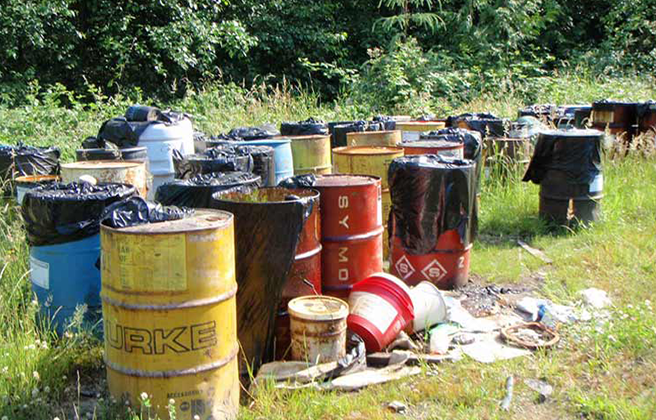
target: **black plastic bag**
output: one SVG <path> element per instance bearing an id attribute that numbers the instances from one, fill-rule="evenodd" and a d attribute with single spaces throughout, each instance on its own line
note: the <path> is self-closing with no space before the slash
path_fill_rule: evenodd
<path id="1" fill-rule="evenodd" d="M 20 176 L 33 175 L 58 175 L 60 170 L 59 162 L 60 152 L 58 148 L 54 147 L 36 147 L 21 144 L 14 146 L 4 145 L 0 145 L 0 180 L 13 179 Z"/>
<path id="2" fill-rule="evenodd" d="M 381 130 L 379 131 L 388 131 L 395 130 L 396 128 L 396 119 L 395 121 L 392 117 L 386 116 L 378 115 L 373 118 L 373 122 L 376 122 L 381 124 Z"/>
<path id="3" fill-rule="evenodd" d="M 247 154 L 251 156 L 253 163 L 251 172 L 261 177 L 262 186 L 275 186 L 275 167 L 274 150 L 271 146 L 257 145 L 250 146 L 248 145 L 234 146 L 238 153 L 243 154 Z"/>
<path id="4" fill-rule="evenodd" d="M 447 125 L 450 127 L 460 127 L 479 132 L 483 138 L 488 137 L 504 137 L 506 136 L 508 121 L 501 119 L 490 113 L 468 113 L 457 116 L 450 116 L 447 121 Z"/>
<path id="5" fill-rule="evenodd" d="M 530 116 L 550 122 L 556 114 L 558 107 L 553 104 L 535 104 L 526 107 L 518 111 L 518 118 L 525 116 Z"/>
<path id="6" fill-rule="evenodd" d="M 183 207 L 198 208 L 209 208 L 212 195 L 217 192 L 227 190 L 235 192 L 247 192 L 260 187 L 261 183 L 260 177 L 252 173 L 240 172 L 225 172 L 200 175 L 194 177 L 186 180 L 175 180 L 164 184 L 158 187 L 154 200 L 164 205 L 171 205 Z"/>
<path id="7" fill-rule="evenodd" d="M 316 181 L 316 174 L 303 174 L 281 180 L 278 185 L 279 187 L 292 189 L 297 188 L 311 188 L 315 185 Z"/>
<path id="8" fill-rule="evenodd" d="M 102 125 L 96 138 L 97 143 L 99 148 L 105 148 L 105 142 L 111 142 L 119 148 L 127 148 L 137 146 L 140 137 L 149 126 L 153 124 L 157 124 L 176 125 L 186 118 L 186 114 L 174 111 L 160 112 L 157 120 L 137 121 L 130 121 L 124 117 L 118 117 L 105 121 Z"/>
<path id="9" fill-rule="evenodd" d="M 128 121 L 156 121 L 162 119 L 162 112 L 160 109 L 153 107 L 136 104 L 131 106 L 126 110 L 125 117 Z"/>
<path id="10" fill-rule="evenodd" d="M 471 224 L 475 217 L 476 186 L 474 177 L 475 165 L 471 160 L 446 159 L 436 155 L 414 155 L 394 159 L 390 165 L 388 174 L 392 204 L 389 225 L 390 237 L 396 236 L 401 240 L 405 250 L 414 255 L 422 255 L 433 252 L 440 236 L 447 231 L 456 229 L 464 246 L 471 244 Z"/>
<path id="11" fill-rule="evenodd" d="M 573 184 L 590 184 L 601 171 L 601 150 L 604 133 L 594 130 L 553 130 L 540 133 L 535 148 L 534 153 L 523 180 L 525 182 L 531 181 L 536 184 L 540 184 L 548 171 L 553 170 L 561 171 L 565 173 L 568 183 Z"/>
<path id="12" fill-rule="evenodd" d="M 128 199 L 116 202 L 105 208 L 100 218 L 102 224 L 114 228 L 122 228 L 151 223 L 157 223 L 166 221 L 177 220 L 194 215 L 194 209 L 180 208 L 172 206 L 163 206 L 160 204 L 147 201 L 141 197 L 136 196 Z"/>
<path id="13" fill-rule="evenodd" d="M 284 136 L 291 135 L 328 135 L 328 125 L 323 121 L 312 118 L 310 118 L 304 121 L 294 122 L 282 122 L 280 128 L 280 134 Z"/>
<path id="14" fill-rule="evenodd" d="M 238 127 L 231 130 L 226 136 L 230 139 L 236 139 L 234 140 L 242 139 L 246 141 L 255 140 L 265 139 L 269 139 L 280 133 L 271 132 L 262 128 L 258 127 Z"/>
<path id="15" fill-rule="evenodd" d="M 26 193 L 22 206 L 22 213 L 27 233 L 27 241 L 32 246 L 39 246 L 59 244 L 80 240 L 94 235 L 99 232 L 100 217 L 107 206 L 135 195 L 135 188 L 129 185 L 104 183 L 96 185 L 75 182 L 70 184 L 56 183 L 50 184 L 30 190 Z"/>
<path id="16" fill-rule="evenodd" d="M 250 172 L 254 169 L 253 160 L 250 154 L 241 152 L 234 148 L 229 146 L 222 146 L 209 149 L 202 153 L 184 156 L 177 150 L 173 150 L 173 160 L 176 179 L 189 179 L 199 175 L 222 172 Z"/>
<path id="17" fill-rule="evenodd" d="M 214 194 L 211 207 L 232 213 L 235 218 L 235 237 L 240 239 L 236 241 L 237 307 L 238 338 L 246 361 L 256 373 L 261 363 L 266 363 L 272 359 L 276 317 L 285 283 L 294 260 L 296 248 L 305 220 L 316 198 L 299 196 L 297 191 L 292 191 L 282 188 L 263 188 L 250 193 L 242 194 L 224 191 Z M 242 374 L 246 369 L 242 363 Z"/>

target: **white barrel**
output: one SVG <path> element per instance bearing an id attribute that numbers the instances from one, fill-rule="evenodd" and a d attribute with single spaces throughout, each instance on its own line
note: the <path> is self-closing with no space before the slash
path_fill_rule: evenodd
<path id="1" fill-rule="evenodd" d="M 144 132 L 140 136 L 138 145 L 146 147 L 147 149 L 149 164 L 149 170 L 152 177 L 152 185 L 149 190 L 148 195 L 148 199 L 153 199 L 157 189 L 162 184 L 173 180 L 175 172 L 172 156 L 174 150 L 178 150 L 184 155 L 194 154 L 193 128 L 191 121 L 187 118 L 185 118 L 176 124 L 155 123 L 148 126 Z"/>
<path id="2" fill-rule="evenodd" d="M 424 280 L 411 289 L 409 294 L 413 304 L 415 312 L 415 317 L 412 326 L 412 332 L 416 332 L 425 330 L 434 325 L 446 321 L 448 316 L 448 312 L 446 304 L 441 291 L 432 283 Z"/>
<path id="3" fill-rule="evenodd" d="M 347 318 L 350 310 L 347 303 L 337 298 L 325 296 L 303 296 L 291 300 L 288 305 L 288 312 L 290 317 L 291 345 L 292 359 L 316 364 L 336 361 L 345 355 L 346 349 L 346 342 Z"/>

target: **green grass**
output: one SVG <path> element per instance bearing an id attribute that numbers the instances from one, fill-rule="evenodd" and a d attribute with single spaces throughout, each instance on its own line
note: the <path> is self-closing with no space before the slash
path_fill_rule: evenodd
<path id="1" fill-rule="evenodd" d="M 386 410 L 387 403 L 396 399 L 408 404 L 410 418 L 497 419 L 647 419 L 656 417 L 656 317 L 652 308 L 656 301 L 656 159 L 632 155 L 624 159 L 606 159 L 602 221 L 586 228 L 555 231 L 538 219 L 538 186 L 519 182 L 519 172 L 504 180 L 495 178 L 482 184 L 479 239 L 472 252 L 472 271 L 480 281 L 492 283 L 528 283 L 539 288 L 539 293 L 560 302 L 572 302 L 580 289 L 594 286 L 608 291 L 615 305 L 610 319 L 597 328 L 595 323 L 566 326 L 560 346 L 554 351 L 537 353 L 532 357 L 486 365 L 469 361 L 424 368 L 420 376 L 351 394 L 262 389 L 241 410 L 242 419 L 389 419 L 402 417 Z M 83 332 L 58 339 L 37 323 L 27 272 L 28 249 L 16 207 L 10 200 L 1 205 L 0 228 L 0 415 L 13 419 L 74 418 L 74 405 L 83 416 L 108 419 L 147 418 L 146 414 L 128 411 L 119 403 L 111 403 L 103 383 L 102 344 Z M 264 86 L 254 89 L 208 86 L 169 106 L 192 113 L 199 128 L 213 134 L 235 126 L 303 119 L 312 116 L 328 119 L 349 119 L 366 106 L 349 104 L 347 98 L 334 104 L 322 104 L 316 96 L 286 87 L 276 89 Z M 49 92 L 33 91 L 22 108 L 9 109 L 0 104 L 0 143 L 57 144 L 64 152 L 64 160 L 71 161 L 75 150 L 86 136 L 95 134 L 103 120 L 122 113 L 130 102 L 149 102 L 141 96 L 106 98 L 96 91 L 96 102 L 82 105 L 69 92 L 56 88 Z M 610 97 L 628 100 L 642 100 L 656 96 L 651 80 L 593 79 L 564 75 L 559 83 L 547 78 L 540 102 L 575 103 Z M 507 91 L 485 95 L 458 111 L 492 111 L 512 118 L 524 101 Z M 555 387 L 554 396 L 542 404 L 522 380 L 530 378 L 544 379 Z M 503 412 L 497 407 L 504 394 L 504 381 L 509 374 L 516 378 L 515 395 L 510 413 Z M 517 246 L 518 238 L 543 251 L 554 263 L 546 265 Z M 96 408 L 79 395 L 86 388 L 102 393 Z"/>

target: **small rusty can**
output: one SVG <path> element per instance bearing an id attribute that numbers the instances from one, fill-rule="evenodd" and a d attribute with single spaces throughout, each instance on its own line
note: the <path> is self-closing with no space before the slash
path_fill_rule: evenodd
<path id="1" fill-rule="evenodd" d="M 359 175 L 319 175 L 314 186 L 320 193 L 322 245 L 322 290 L 324 294 L 340 298 L 347 299 L 354 284 L 374 273 L 381 272 L 383 268 L 383 237 L 381 181 L 379 177 Z"/>
<path id="2" fill-rule="evenodd" d="M 290 320 L 292 343 L 291 348 L 293 360 L 306 361 L 312 364 L 316 364 L 336 361 L 345 355 L 346 347 L 346 335 L 347 325 L 346 321 L 349 313 L 349 307 L 347 303 L 339 299 L 326 296 L 307 296 L 297 298 L 289 302 L 288 309 L 290 316 Z"/>

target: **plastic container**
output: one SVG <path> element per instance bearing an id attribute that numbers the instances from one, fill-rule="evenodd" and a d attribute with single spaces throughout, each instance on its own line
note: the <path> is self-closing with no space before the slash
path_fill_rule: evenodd
<path id="1" fill-rule="evenodd" d="M 290 316 L 291 344 L 292 359 L 316 364 L 336 361 L 345 355 L 346 347 L 346 335 L 347 325 L 346 321 L 349 314 L 349 306 L 342 300 L 326 296 L 304 296 L 291 300 L 288 305 L 288 311 Z"/>
<path id="2" fill-rule="evenodd" d="M 394 340 L 400 331 L 404 330 L 414 320 L 414 309 L 408 286 L 394 276 L 384 273 L 376 273 L 354 285 L 349 299 L 350 313 L 347 320 L 349 330 L 359 335 L 364 341 L 367 352 L 377 352 L 382 350 Z"/>
<path id="3" fill-rule="evenodd" d="M 282 180 L 294 175 L 294 165 L 291 144 L 291 139 L 268 139 L 266 140 L 257 140 L 245 142 L 242 144 L 247 145 L 271 146 L 274 150 L 275 174 L 275 182 L 276 186 Z"/>
<path id="4" fill-rule="evenodd" d="M 139 146 L 143 146 L 147 148 L 149 161 L 149 171 L 152 176 L 152 186 L 148 193 L 148 199 L 152 200 L 158 187 L 164 183 L 174 179 L 175 172 L 172 155 L 173 150 L 178 150 L 184 155 L 194 154 L 193 128 L 191 121 L 187 118 L 185 118 L 177 124 L 171 124 L 157 123 L 149 125 L 139 138 Z"/>
<path id="5" fill-rule="evenodd" d="M 447 321 L 448 311 L 447 306 L 441 291 L 433 284 L 427 281 L 423 281 L 409 291 L 415 312 L 415 317 L 411 325 L 408 326 L 407 331 L 411 333 L 429 329 L 433 325 Z"/>

